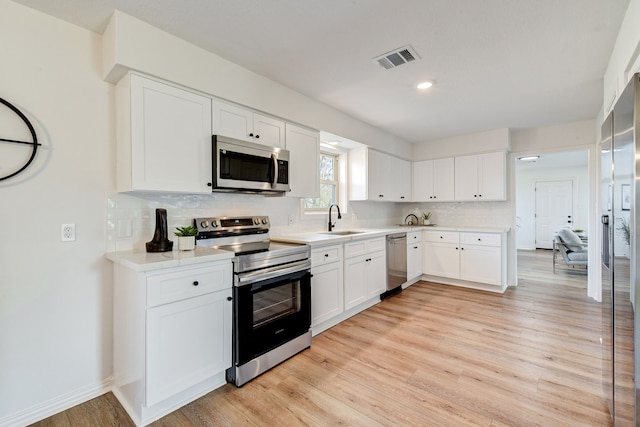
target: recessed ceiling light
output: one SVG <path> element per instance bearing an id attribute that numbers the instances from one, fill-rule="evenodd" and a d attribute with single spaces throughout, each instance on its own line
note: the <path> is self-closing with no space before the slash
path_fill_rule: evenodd
<path id="1" fill-rule="evenodd" d="M 422 82 L 417 85 L 417 88 L 422 90 L 427 89 L 433 86 L 433 82 L 429 81 L 424 81 L 426 82 Z"/>
<path id="2" fill-rule="evenodd" d="M 522 156 L 524 157 L 519 157 L 518 160 L 526 162 L 535 162 L 538 158 L 539 160 L 540 156 Z"/>

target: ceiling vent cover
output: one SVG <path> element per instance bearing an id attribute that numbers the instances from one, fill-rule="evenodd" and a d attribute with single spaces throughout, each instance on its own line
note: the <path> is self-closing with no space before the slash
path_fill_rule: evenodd
<path id="1" fill-rule="evenodd" d="M 388 70 L 416 60 L 421 59 L 420 58 L 414 49 L 410 45 L 406 45 L 406 46 L 398 48 L 377 57 L 373 58 L 373 61 L 377 63 L 382 67 Z"/>

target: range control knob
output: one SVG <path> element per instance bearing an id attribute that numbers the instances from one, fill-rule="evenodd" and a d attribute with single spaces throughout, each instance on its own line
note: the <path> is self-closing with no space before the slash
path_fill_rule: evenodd
<path id="1" fill-rule="evenodd" d="M 254 225 L 259 225 L 260 221 L 259 218 L 254 218 L 253 221 Z"/>
<path id="2" fill-rule="evenodd" d="M 207 228 L 209 226 L 209 222 L 205 220 L 206 221 L 201 221 L 200 225 L 201 225 L 202 228 Z"/>
<path id="3" fill-rule="evenodd" d="M 262 224 L 266 225 L 268 221 L 267 218 L 262 218 Z"/>
<path id="4" fill-rule="evenodd" d="M 211 226 L 215 228 L 216 227 L 218 227 L 218 225 L 217 221 L 212 221 L 211 224 Z"/>

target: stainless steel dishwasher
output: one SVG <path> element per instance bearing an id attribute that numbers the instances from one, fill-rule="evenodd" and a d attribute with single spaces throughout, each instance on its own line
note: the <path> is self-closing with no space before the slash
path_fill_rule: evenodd
<path id="1" fill-rule="evenodd" d="M 387 258 L 387 278 L 386 291 L 381 296 L 381 300 L 402 290 L 401 285 L 407 281 L 407 241 L 406 232 L 388 235 L 386 240 Z"/>

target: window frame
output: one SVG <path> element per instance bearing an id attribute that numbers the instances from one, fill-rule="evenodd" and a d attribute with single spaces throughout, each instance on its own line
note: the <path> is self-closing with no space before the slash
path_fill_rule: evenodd
<path id="1" fill-rule="evenodd" d="M 348 155 L 347 151 L 331 148 L 326 148 L 322 147 L 320 150 L 320 155 L 328 155 L 334 157 L 335 161 L 334 170 L 335 181 L 326 181 L 320 179 L 320 168 L 318 171 L 318 181 L 319 185 L 324 182 L 335 183 L 336 187 L 336 194 L 335 201 L 340 207 L 342 213 L 347 213 L 347 165 Z M 300 201 L 302 214 L 312 216 L 322 214 L 326 214 L 328 207 L 318 208 L 307 208 L 305 202 L 306 198 L 301 198 Z"/>

